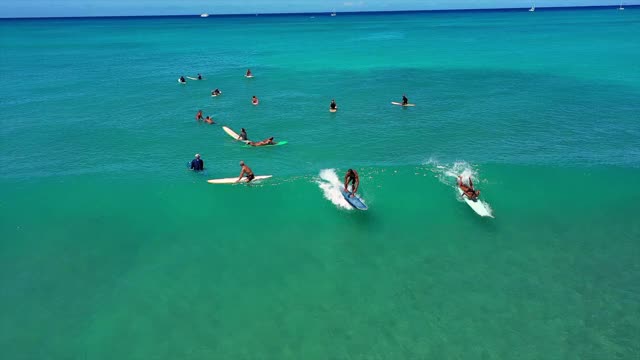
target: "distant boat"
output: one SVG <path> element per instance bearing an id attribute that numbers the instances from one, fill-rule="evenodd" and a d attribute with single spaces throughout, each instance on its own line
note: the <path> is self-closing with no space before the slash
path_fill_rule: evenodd
<path id="1" fill-rule="evenodd" d="M 527 11 L 531 12 L 535 12 L 535 2 L 532 7 Z"/>
<path id="2" fill-rule="evenodd" d="M 209 17 L 209 14 L 205 13 L 204 13 L 200 15 L 200 17 L 205 18 Z"/>
<path id="3" fill-rule="evenodd" d="M 619 8 L 617 9 L 621 11 L 624 10 L 624 8 L 622 2 L 621 2 Z"/>
<path id="4" fill-rule="evenodd" d="M 331 12 L 330 16 L 335 17 L 336 15 L 335 8 L 332 13 Z"/>

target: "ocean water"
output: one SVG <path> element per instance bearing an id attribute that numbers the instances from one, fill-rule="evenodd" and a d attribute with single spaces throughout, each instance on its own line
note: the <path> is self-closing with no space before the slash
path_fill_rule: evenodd
<path id="1" fill-rule="evenodd" d="M 628 8 L 623 12 L 612 9 L 521 12 L 474 12 L 317 16 L 0 20 L 0 67 L 5 85 L 0 90 L 0 359 L 637 359 L 640 354 L 640 190 L 640 18 L 640 9 Z M 455 174 L 472 174 L 495 218 L 478 217 L 455 193 Z M 352 210 L 339 195 L 338 185 L 348 167 L 358 169 L 366 212 Z M 249 185 L 210 185 L 206 179 L 237 176 L 240 160 L 273 179 Z M 268 148 L 245 148 L 228 137 L 219 127 L 246 128 L 250 139 L 288 140 L 288 145 Z M 190 173 L 184 166 L 198 151 L 207 167 L 204 174 Z M 199 108 L 216 120 L 215 126 L 197 123 L 193 117 Z M 180 85 L 175 79 L 199 73 L 207 79 Z M 405 94 L 415 108 L 391 106 Z M 336 99 L 340 111 L 328 113 L 330 99 Z M 209 92 L 218 86 L 224 95 L 212 99 Z M 251 95 L 259 96 L 260 106 L 251 106 Z M 242 77 L 248 67 L 256 78 Z"/>

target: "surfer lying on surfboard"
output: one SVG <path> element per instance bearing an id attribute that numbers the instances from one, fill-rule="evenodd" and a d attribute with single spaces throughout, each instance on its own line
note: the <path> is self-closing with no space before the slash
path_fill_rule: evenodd
<path id="1" fill-rule="evenodd" d="M 462 179 L 462 175 L 458 176 L 458 185 L 461 190 L 462 190 L 463 194 L 463 196 L 465 196 L 471 200 L 476 201 L 480 194 L 480 190 L 475 190 L 473 184 L 471 177 L 468 178 L 468 185 L 464 183 Z"/>
<path id="2" fill-rule="evenodd" d="M 255 177 L 255 176 L 252 170 L 247 166 L 245 164 L 243 161 L 240 161 L 240 165 L 242 169 L 239 178 L 235 181 L 238 182 L 244 177 L 242 176 L 246 176 L 247 180 L 245 181 L 248 183 L 252 181 Z"/>
<path id="3" fill-rule="evenodd" d="M 349 168 L 345 176 L 344 187 L 344 191 L 348 193 L 348 186 L 350 182 L 352 186 L 352 189 L 350 194 L 349 197 L 354 197 L 356 192 L 357 192 L 359 185 L 359 177 L 358 173 L 354 170 Z"/>
<path id="4" fill-rule="evenodd" d="M 251 141 L 247 142 L 247 145 L 254 146 L 260 146 L 273 145 L 277 144 L 273 141 L 274 137 L 270 137 L 270 138 L 257 142 L 253 142 Z M 246 136 L 246 133 L 245 134 Z"/>

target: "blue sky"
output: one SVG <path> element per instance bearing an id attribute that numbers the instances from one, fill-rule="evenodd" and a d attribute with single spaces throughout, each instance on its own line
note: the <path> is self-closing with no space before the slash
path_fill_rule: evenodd
<path id="1" fill-rule="evenodd" d="M 529 7 L 534 0 L 245 0 L 226 1 L 221 0 L 83 0 L 0 0 L 0 17 L 39 17 L 62 16 L 100 16 L 147 15 L 199 14 L 204 12 L 218 14 L 289 12 L 299 12 L 346 11 L 428 10 L 449 9 L 511 7 Z M 556 6 L 617 5 L 620 0 L 535 0 L 537 7 Z M 625 4 L 639 4 L 640 0 L 628 0 Z"/>

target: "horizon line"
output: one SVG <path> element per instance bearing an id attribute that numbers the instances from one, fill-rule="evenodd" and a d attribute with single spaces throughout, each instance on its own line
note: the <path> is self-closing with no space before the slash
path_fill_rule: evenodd
<path id="1" fill-rule="evenodd" d="M 215 14 L 206 13 L 194 14 L 151 15 L 101 15 L 79 16 L 64 16 L 6 17 L 0 17 L 0 20 L 26 20 L 49 19 L 84 19 L 131 18 L 167 18 L 174 17 L 178 18 L 195 17 L 200 17 L 201 14 L 206 14 L 210 17 L 234 17 L 279 16 L 324 15 L 334 13 L 333 11 L 323 11 L 321 12 L 278 12 L 256 13 L 237 13 Z M 410 10 L 381 10 L 349 11 L 335 12 L 337 14 L 348 15 L 371 14 L 416 13 L 447 12 L 512 12 L 528 10 L 530 7 L 513 7 L 503 8 L 498 7 L 494 8 L 473 8 L 451 9 L 432 9 Z M 584 10 L 595 9 L 619 8 L 619 5 L 578 5 L 576 6 L 557 6 L 535 7 L 536 11 L 548 11 L 572 9 L 580 9 Z M 640 4 L 627 4 L 624 8 L 639 8 Z"/>

